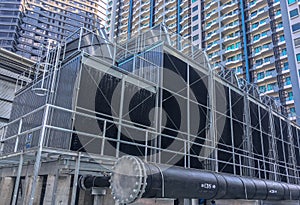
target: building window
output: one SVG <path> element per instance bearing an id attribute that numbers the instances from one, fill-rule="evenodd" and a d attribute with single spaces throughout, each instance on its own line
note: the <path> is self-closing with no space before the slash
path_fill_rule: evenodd
<path id="1" fill-rule="evenodd" d="M 194 16 L 193 16 L 192 20 L 194 21 L 198 20 L 198 15 Z"/>
<path id="2" fill-rule="evenodd" d="M 294 43 L 296 47 L 299 46 L 300 46 L 300 37 L 295 39 L 294 38 Z"/>
<path id="3" fill-rule="evenodd" d="M 265 73 L 263 72 L 261 72 L 257 74 L 257 80 L 260 80 L 264 78 L 265 77 Z"/>
<path id="4" fill-rule="evenodd" d="M 292 31 L 294 32 L 300 30 L 300 23 L 295 23 L 297 24 L 293 24 L 292 27 Z"/>
<path id="5" fill-rule="evenodd" d="M 199 35 L 195 35 L 197 36 L 193 36 L 193 41 L 195 41 L 199 39 Z"/>
<path id="6" fill-rule="evenodd" d="M 270 69 L 272 70 L 267 70 L 266 73 L 265 77 L 266 76 L 267 77 L 271 76 L 276 73 L 275 69 Z"/>
<path id="7" fill-rule="evenodd" d="M 266 86 L 259 86 L 259 90 L 261 94 L 262 93 L 266 92 Z"/>
<path id="8" fill-rule="evenodd" d="M 258 48 L 257 46 L 254 50 L 255 54 L 259 53 L 261 51 L 262 47 L 260 45 Z"/>
<path id="9" fill-rule="evenodd" d="M 274 89 L 275 83 L 271 83 L 273 84 L 268 84 L 267 86 L 267 90 L 270 91 Z"/>
<path id="10" fill-rule="evenodd" d="M 288 55 L 287 54 L 287 49 L 285 47 L 283 50 L 282 48 L 281 55 L 282 56 Z"/>
<path id="11" fill-rule="evenodd" d="M 276 16 L 280 15 L 281 13 L 281 9 L 278 9 L 276 12 Z"/>
<path id="12" fill-rule="evenodd" d="M 198 24 L 194 26 L 193 27 L 193 31 L 197 30 L 199 28 Z"/>
<path id="13" fill-rule="evenodd" d="M 259 23 L 257 23 L 259 22 L 255 23 L 252 25 L 252 29 L 254 29 L 258 27 Z"/>
<path id="14" fill-rule="evenodd" d="M 253 17 L 257 15 L 257 11 L 255 11 L 251 13 L 251 17 Z"/>
<path id="15" fill-rule="evenodd" d="M 298 10 L 299 9 L 296 9 L 292 10 L 288 13 L 290 13 L 290 18 L 291 18 L 295 17 L 299 15 Z"/>
<path id="16" fill-rule="evenodd" d="M 261 35 L 262 37 L 267 36 L 267 32 L 269 31 L 265 31 L 261 33 Z"/>
<path id="17" fill-rule="evenodd" d="M 293 92 L 288 92 L 288 98 L 287 99 L 288 101 L 293 100 Z"/>
<path id="18" fill-rule="evenodd" d="M 287 77 L 285 80 L 284 86 L 285 85 L 291 85 L 291 77 Z"/>
<path id="19" fill-rule="evenodd" d="M 285 62 L 283 65 L 283 70 L 288 70 L 289 69 L 288 64 L 288 62 Z"/>
<path id="20" fill-rule="evenodd" d="M 288 0 L 288 3 L 289 5 L 294 3 L 298 0 Z"/>
<path id="21" fill-rule="evenodd" d="M 286 41 L 285 40 L 285 39 L 284 35 L 281 35 L 279 38 L 280 42 Z"/>
<path id="22" fill-rule="evenodd" d="M 194 12 L 198 10 L 198 5 L 197 5 L 193 7 L 192 10 Z"/>
<path id="23" fill-rule="evenodd" d="M 258 34 L 254 36 L 253 39 L 255 41 L 259 40 L 260 36 L 260 34 Z"/>
<path id="24" fill-rule="evenodd" d="M 269 49 L 270 45 L 269 43 L 267 44 L 265 44 L 261 47 L 264 49 Z"/>
<path id="25" fill-rule="evenodd" d="M 263 60 L 261 59 L 258 60 L 257 59 L 255 65 L 258 66 L 262 65 L 263 64 Z"/>
<path id="26" fill-rule="evenodd" d="M 297 61 L 300 62 L 300 53 L 299 53 L 297 54 L 296 55 Z"/>
<path id="27" fill-rule="evenodd" d="M 279 29 L 283 27 L 283 23 L 281 22 L 279 22 L 276 27 L 276 29 Z"/>

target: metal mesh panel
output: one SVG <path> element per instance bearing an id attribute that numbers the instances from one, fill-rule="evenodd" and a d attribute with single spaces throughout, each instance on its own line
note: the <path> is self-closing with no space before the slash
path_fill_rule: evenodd
<path id="1" fill-rule="evenodd" d="M 4 99 L 10 101 L 12 101 L 14 97 L 15 85 L 16 84 L 9 82 L 5 81 L 1 81 L 0 79 L 0 99 Z"/>
<path id="2" fill-rule="evenodd" d="M 37 87 L 40 85 L 40 82 L 38 82 L 34 84 L 26 89 L 27 90 L 22 91 L 15 97 L 13 105 L 12 110 L 10 121 L 12 121 L 36 109 L 40 107 L 46 103 L 47 95 L 41 96 L 36 94 L 32 88 Z M 46 79 L 46 85 L 48 82 L 47 77 Z"/>
<path id="3" fill-rule="evenodd" d="M 9 119 L 12 106 L 12 103 L 4 101 L 1 101 L 0 99 L 0 118 L 2 118 Z"/>
<path id="4" fill-rule="evenodd" d="M 72 110 L 72 106 L 74 102 L 75 98 L 76 85 L 75 84 L 79 69 L 81 65 L 81 57 L 76 57 L 70 61 L 66 64 L 61 67 L 59 74 L 59 78 L 56 89 L 56 98 L 53 105 L 67 109 Z M 72 130 L 72 115 L 73 115 L 71 111 L 66 111 L 52 107 L 50 109 L 50 119 L 49 126 L 57 127 L 49 129 L 47 136 L 46 146 L 50 147 L 67 149 L 70 145 L 70 139 L 72 135 L 71 133 L 60 131 L 57 128 L 62 128 Z"/>

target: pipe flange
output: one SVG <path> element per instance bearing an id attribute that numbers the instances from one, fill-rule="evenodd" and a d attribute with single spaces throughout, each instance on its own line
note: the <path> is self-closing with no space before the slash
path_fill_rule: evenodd
<path id="1" fill-rule="evenodd" d="M 83 176 L 80 176 L 78 180 L 79 182 L 79 187 L 83 190 L 87 190 L 87 188 L 84 184 L 85 178 L 87 177 Z"/>
<path id="2" fill-rule="evenodd" d="M 124 156 L 117 160 L 112 170 L 111 183 L 112 194 L 115 200 L 120 203 L 131 203 L 138 199 L 142 197 L 143 193 L 145 192 L 147 176 L 146 171 L 144 164 L 142 160 L 136 157 L 132 156 Z"/>

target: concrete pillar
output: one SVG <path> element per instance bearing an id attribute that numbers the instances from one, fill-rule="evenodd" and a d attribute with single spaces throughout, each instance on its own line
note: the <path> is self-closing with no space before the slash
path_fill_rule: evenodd
<path id="1" fill-rule="evenodd" d="M 70 184 L 71 186 L 71 177 L 70 175 L 64 176 L 60 176 L 48 175 L 45 192 L 45 196 L 44 198 L 43 205 L 65 205 L 69 204 L 71 189 Z"/>
<path id="2" fill-rule="evenodd" d="M 258 205 L 260 204 L 258 200 L 215 200 L 216 205 L 229 205 L 227 204 L 236 205 Z M 209 204 L 208 202 L 207 204 Z"/>
<path id="3" fill-rule="evenodd" d="M 106 190 L 106 194 L 107 195 L 103 196 L 103 205 L 115 205 L 115 199 L 114 201 L 113 197 L 111 193 L 111 191 L 108 187 Z"/>
<path id="4" fill-rule="evenodd" d="M 79 193 L 79 197 L 78 202 L 79 205 L 89 205 L 93 204 L 93 198 L 91 194 L 91 190 L 83 190 L 81 189 Z"/>
<path id="5" fill-rule="evenodd" d="M 52 202 L 53 194 L 55 194 L 54 189 L 56 182 L 56 176 L 52 175 L 48 175 L 46 184 L 45 193 L 43 204 L 44 205 L 52 205 Z"/>
<path id="6" fill-rule="evenodd" d="M 132 205 L 174 205 L 174 200 L 172 199 L 161 199 L 156 198 L 152 199 L 140 199 L 133 203 Z"/>
<path id="7" fill-rule="evenodd" d="M 58 179 L 56 193 L 55 205 L 65 205 L 69 204 L 69 200 L 71 191 L 71 175 L 66 175 L 68 176 L 59 176 Z"/>
<path id="8" fill-rule="evenodd" d="M 109 204 L 104 203 L 104 197 L 106 196 L 107 192 L 108 191 L 104 188 L 94 188 L 96 187 L 92 188 L 92 194 L 94 198 L 93 203 L 93 205 L 111 205 Z"/>
<path id="9" fill-rule="evenodd" d="M 26 176 L 25 182 L 24 185 L 25 187 L 24 204 L 28 204 L 30 199 L 30 197 L 33 181 L 33 176 Z M 38 176 L 37 179 L 37 181 L 35 193 L 33 204 L 34 205 L 38 205 L 40 204 L 41 194 L 43 183 L 43 177 Z"/>
<path id="10" fill-rule="evenodd" d="M 14 187 L 14 179 L 11 177 L 3 177 L 0 184 L 0 205 L 7 205 L 11 203 L 12 195 Z"/>

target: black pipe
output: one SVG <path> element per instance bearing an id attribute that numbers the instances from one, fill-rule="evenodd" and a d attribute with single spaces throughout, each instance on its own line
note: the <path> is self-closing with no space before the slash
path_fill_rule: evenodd
<path id="1" fill-rule="evenodd" d="M 93 176 L 87 175 L 89 176 L 83 176 L 79 178 L 79 182 L 80 188 L 85 190 L 89 189 L 93 187 L 109 187 L 110 185 L 110 181 L 109 183 L 110 177 L 108 176 Z"/>
<path id="2" fill-rule="evenodd" d="M 118 202 L 125 203 L 130 203 L 139 198 L 182 198 L 221 199 L 235 199 L 258 200 L 300 200 L 300 186 L 296 185 L 273 181 L 238 176 L 201 170 L 191 169 L 187 169 L 179 167 L 169 167 L 164 165 L 147 163 L 136 157 L 130 156 L 121 157 L 116 163 L 111 178 L 111 183 L 112 193 Z"/>

